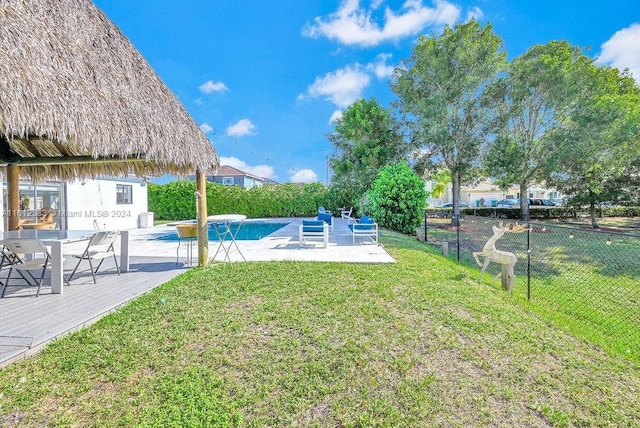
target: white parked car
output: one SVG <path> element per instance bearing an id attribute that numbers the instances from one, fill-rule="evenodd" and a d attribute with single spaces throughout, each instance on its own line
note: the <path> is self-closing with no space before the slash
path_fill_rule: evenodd
<path id="1" fill-rule="evenodd" d="M 501 208 L 519 208 L 520 204 L 520 200 L 518 199 L 504 199 L 497 202 L 496 207 Z"/>
<path id="2" fill-rule="evenodd" d="M 444 208 L 449 208 L 453 207 L 453 203 L 450 202 L 448 203 L 443 204 L 439 207 Z M 468 204 L 464 202 L 460 202 L 460 208 L 467 208 L 468 206 Z"/>

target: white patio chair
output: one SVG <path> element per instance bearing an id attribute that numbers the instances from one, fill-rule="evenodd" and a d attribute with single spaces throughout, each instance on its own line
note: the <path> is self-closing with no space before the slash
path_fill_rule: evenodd
<path id="1" fill-rule="evenodd" d="M 2 243 L 0 243 L 0 269 L 20 262 L 22 261 Z"/>
<path id="2" fill-rule="evenodd" d="M 0 270 L 6 267 L 9 267 L 15 264 L 22 263 L 22 259 L 12 252 L 5 246 L 3 242 L 0 242 Z M 29 285 L 33 285 L 25 275 L 23 272 L 18 271 L 20 275 Z M 5 282 L 0 280 L 0 287 L 5 287 Z"/>
<path id="3" fill-rule="evenodd" d="M 323 243 L 323 247 L 327 249 L 329 236 L 329 225 L 322 220 L 303 220 L 299 227 L 299 241 L 301 246 L 305 246 L 308 240 L 319 240 Z"/>
<path id="4" fill-rule="evenodd" d="M 344 207 L 340 209 L 341 213 L 341 217 L 342 219 L 346 219 L 348 220 L 352 218 L 353 207 L 350 207 L 347 211 L 346 207 Z"/>
<path id="5" fill-rule="evenodd" d="M 96 274 L 101 266 L 105 258 L 112 256 L 114 260 L 117 273 L 120 276 L 120 272 L 114 248 L 114 244 L 119 234 L 117 230 L 113 231 L 100 231 L 93 234 L 86 248 L 82 254 L 71 255 L 79 260 L 69 278 L 71 280 L 83 260 L 88 260 L 94 283 L 97 283 L 96 278 Z M 100 260 L 97 266 L 94 269 L 93 262 L 93 261 Z"/>
<path id="6" fill-rule="evenodd" d="M 0 269 L 16 264 L 22 263 L 22 259 L 17 255 L 15 254 L 4 245 L 4 243 L 0 241 L 0 255 L 1 253 L 0 262 Z M 21 272 L 19 272 L 20 276 L 28 282 L 30 280 Z M 4 284 L 0 280 L 0 285 Z"/>
<path id="7" fill-rule="evenodd" d="M 28 285 L 34 285 L 23 275 L 25 271 L 38 286 L 36 297 L 39 295 L 44 277 L 51 258 L 50 254 L 43 242 L 36 239 L 17 239 L 15 240 L 5 240 L 4 244 L 15 258 L 10 266 L 9 272 L 0 297 L 4 297 L 6 290 L 10 286 L 11 275 L 14 269 L 20 273 L 27 281 Z M 22 254 L 32 254 L 35 256 L 31 260 L 25 261 L 19 256 Z M 31 272 L 35 270 L 41 271 L 38 278 Z M 68 284 L 67 280 L 63 275 L 63 280 Z"/>
<path id="8" fill-rule="evenodd" d="M 379 239 L 379 229 L 378 225 L 375 220 L 365 215 L 361 218 L 355 223 L 349 224 L 348 227 L 352 234 L 353 242 L 355 245 L 356 236 L 363 236 L 371 238 L 373 242 L 378 243 Z"/>

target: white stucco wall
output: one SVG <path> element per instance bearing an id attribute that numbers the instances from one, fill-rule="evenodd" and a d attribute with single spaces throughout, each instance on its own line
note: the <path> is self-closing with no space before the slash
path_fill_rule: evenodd
<path id="1" fill-rule="evenodd" d="M 6 216 L 4 202 L 5 196 L 4 198 L 5 192 L 4 187 L 0 185 L 0 227 L 3 231 L 6 230 Z M 0 171 L 0 183 L 4 183 L 4 177 L 2 173 Z"/>
<path id="2" fill-rule="evenodd" d="M 96 180 L 82 180 L 67 183 L 66 197 L 67 203 L 66 217 L 68 229 L 93 229 L 94 218 L 98 223 L 101 229 L 116 229 L 120 230 L 133 229 L 139 227 L 140 214 L 148 212 L 147 186 L 138 179 L 105 179 Z M 132 192 L 132 204 L 117 204 L 116 197 L 116 184 L 130 185 Z"/>

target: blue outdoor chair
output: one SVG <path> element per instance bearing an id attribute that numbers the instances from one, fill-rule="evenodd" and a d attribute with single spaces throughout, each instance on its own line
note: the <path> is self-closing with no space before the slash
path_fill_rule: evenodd
<path id="1" fill-rule="evenodd" d="M 327 248 L 328 244 L 329 230 L 329 224 L 322 220 L 303 220 L 299 227 L 299 235 L 300 245 L 304 246 L 308 240 L 322 240 L 324 248 Z"/>
<path id="2" fill-rule="evenodd" d="M 365 215 L 354 223 L 348 225 L 353 237 L 353 243 L 355 243 L 356 236 L 364 236 L 372 238 L 375 243 L 378 243 L 379 236 L 379 232 L 378 225 L 373 218 L 369 217 Z"/>

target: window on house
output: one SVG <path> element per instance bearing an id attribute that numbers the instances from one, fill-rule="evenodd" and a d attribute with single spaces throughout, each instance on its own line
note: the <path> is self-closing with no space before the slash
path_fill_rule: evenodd
<path id="1" fill-rule="evenodd" d="M 132 185 L 116 184 L 116 204 L 132 204 Z"/>
<path id="2" fill-rule="evenodd" d="M 234 184 L 234 177 L 223 177 L 222 180 L 222 184 L 226 186 L 233 186 Z"/>

